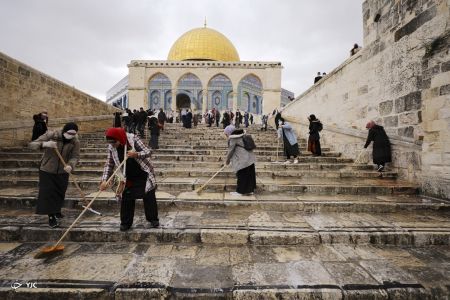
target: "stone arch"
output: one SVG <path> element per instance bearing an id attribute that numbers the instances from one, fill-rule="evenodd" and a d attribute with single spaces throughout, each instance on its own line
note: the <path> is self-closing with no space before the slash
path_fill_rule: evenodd
<path id="1" fill-rule="evenodd" d="M 208 95 L 208 100 L 207 109 L 215 108 L 220 110 L 224 110 L 231 109 L 229 105 L 228 98 L 228 94 L 233 91 L 233 87 L 232 82 L 228 76 L 222 73 L 218 73 L 213 76 L 209 79 L 207 87 Z"/>
<path id="2" fill-rule="evenodd" d="M 238 101 L 237 106 L 240 110 L 255 114 L 261 114 L 262 110 L 263 92 L 263 87 L 262 83 L 260 79 L 256 74 L 251 73 L 242 77 L 238 85 L 238 90 L 237 99 Z"/>
<path id="3" fill-rule="evenodd" d="M 181 108 L 178 107 L 179 99 L 178 95 L 183 94 L 190 98 L 190 109 L 202 110 L 202 101 L 197 97 L 202 90 L 202 83 L 199 77 L 195 74 L 191 72 L 187 72 L 180 76 L 176 84 L 176 89 L 177 109 Z M 186 103 L 187 100 L 183 100 L 183 103 Z"/>
<path id="4" fill-rule="evenodd" d="M 172 84 L 168 76 L 163 73 L 159 72 L 154 74 L 149 78 L 148 83 L 148 108 L 153 109 L 157 109 L 161 108 L 165 109 L 170 108 L 170 104 L 167 97 L 168 93 L 172 88 Z"/>

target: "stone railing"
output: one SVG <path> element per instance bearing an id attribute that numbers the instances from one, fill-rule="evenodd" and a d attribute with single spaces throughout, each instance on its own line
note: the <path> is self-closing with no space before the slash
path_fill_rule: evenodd
<path id="1" fill-rule="evenodd" d="M 34 124 L 33 120 L 27 120 L 23 121 L 12 121 L 0 122 L 0 147 L 23 146 L 27 145 L 31 140 L 32 132 Z M 113 115 L 88 116 L 50 119 L 48 126 L 50 130 L 53 129 L 61 128 L 68 122 L 75 122 L 79 127 L 79 134 L 101 131 L 111 127 L 113 122 Z"/>

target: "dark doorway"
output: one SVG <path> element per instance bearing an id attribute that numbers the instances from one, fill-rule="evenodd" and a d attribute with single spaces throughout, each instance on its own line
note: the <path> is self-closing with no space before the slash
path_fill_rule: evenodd
<path id="1" fill-rule="evenodd" d="M 188 95 L 184 94 L 178 94 L 176 97 L 176 103 L 177 109 L 188 108 L 190 108 L 191 102 L 190 98 Z"/>

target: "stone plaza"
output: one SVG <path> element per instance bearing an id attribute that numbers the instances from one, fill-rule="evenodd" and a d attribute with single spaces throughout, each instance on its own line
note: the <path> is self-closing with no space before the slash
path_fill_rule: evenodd
<path id="1" fill-rule="evenodd" d="M 240 196 L 229 195 L 236 189 L 236 175 L 229 167 L 219 173 L 200 194 L 195 191 L 223 166 L 228 144 L 221 127 L 208 127 L 203 123 L 189 130 L 178 123 L 166 124 L 160 136 L 159 149 L 152 152 L 152 159 L 156 173 L 160 228 L 152 228 L 145 219 L 142 202 L 138 199 L 133 227 L 127 232 L 119 231 L 119 207 L 112 189 L 103 192 L 93 205 L 102 215 L 87 212 L 63 242 L 65 249 L 62 253 L 42 259 L 33 258 L 41 249 L 54 243 L 82 211 L 82 198 L 72 182 L 75 177 L 89 200 L 97 193 L 107 155 L 104 130 L 111 126 L 116 108 L 69 86 L 0 52 L 0 107 L 5 114 L 0 126 L 0 299 L 375 299 L 450 299 L 450 161 L 449 157 L 450 63 L 450 2 L 445 0 L 396 1 L 367 1 L 362 6 L 364 21 L 364 47 L 312 87 L 283 107 L 282 114 L 296 129 L 301 153 L 296 164 L 283 164 L 284 154 L 277 140 L 273 115 L 267 132 L 260 130 L 262 124 L 252 124 L 246 130 L 255 140 L 257 190 L 254 195 Z M 186 60 L 176 46 L 169 61 L 131 61 L 128 77 L 114 93 L 121 106 L 172 109 L 189 108 L 197 110 L 247 108 L 257 114 L 265 114 L 282 105 L 281 64 L 268 62 L 239 62 L 237 52 L 221 58 Z M 81 156 L 78 165 L 70 179 L 60 228 L 49 228 L 46 219 L 34 213 L 38 189 L 38 168 L 43 154 L 26 148 L 31 136 L 31 114 L 45 108 L 49 109 L 51 129 L 59 128 L 68 121 L 76 121 L 80 127 Z M 358 157 L 368 132 L 362 130 L 368 118 L 384 125 L 393 145 L 393 161 L 383 173 L 377 172 L 368 157 Z M 307 149 L 307 115 L 313 112 L 323 121 L 322 156 L 313 156 Z M 260 91 L 242 93 L 241 82 L 249 73 L 260 79 Z M 220 85 L 209 84 L 217 78 Z"/>

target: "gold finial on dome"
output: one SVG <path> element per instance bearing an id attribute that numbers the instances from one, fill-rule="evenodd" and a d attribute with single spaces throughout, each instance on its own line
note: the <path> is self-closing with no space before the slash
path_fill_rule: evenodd
<path id="1" fill-rule="evenodd" d="M 204 24 L 204 28 L 208 27 L 207 26 L 207 23 L 206 16 L 205 17 Z"/>
<path id="2" fill-rule="evenodd" d="M 206 27 L 206 17 L 205 19 L 205 27 L 195 28 L 185 33 L 174 43 L 169 52 L 168 59 L 173 61 L 188 60 L 201 60 L 224 61 L 241 61 L 234 45 L 224 35 L 217 31 Z"/>

